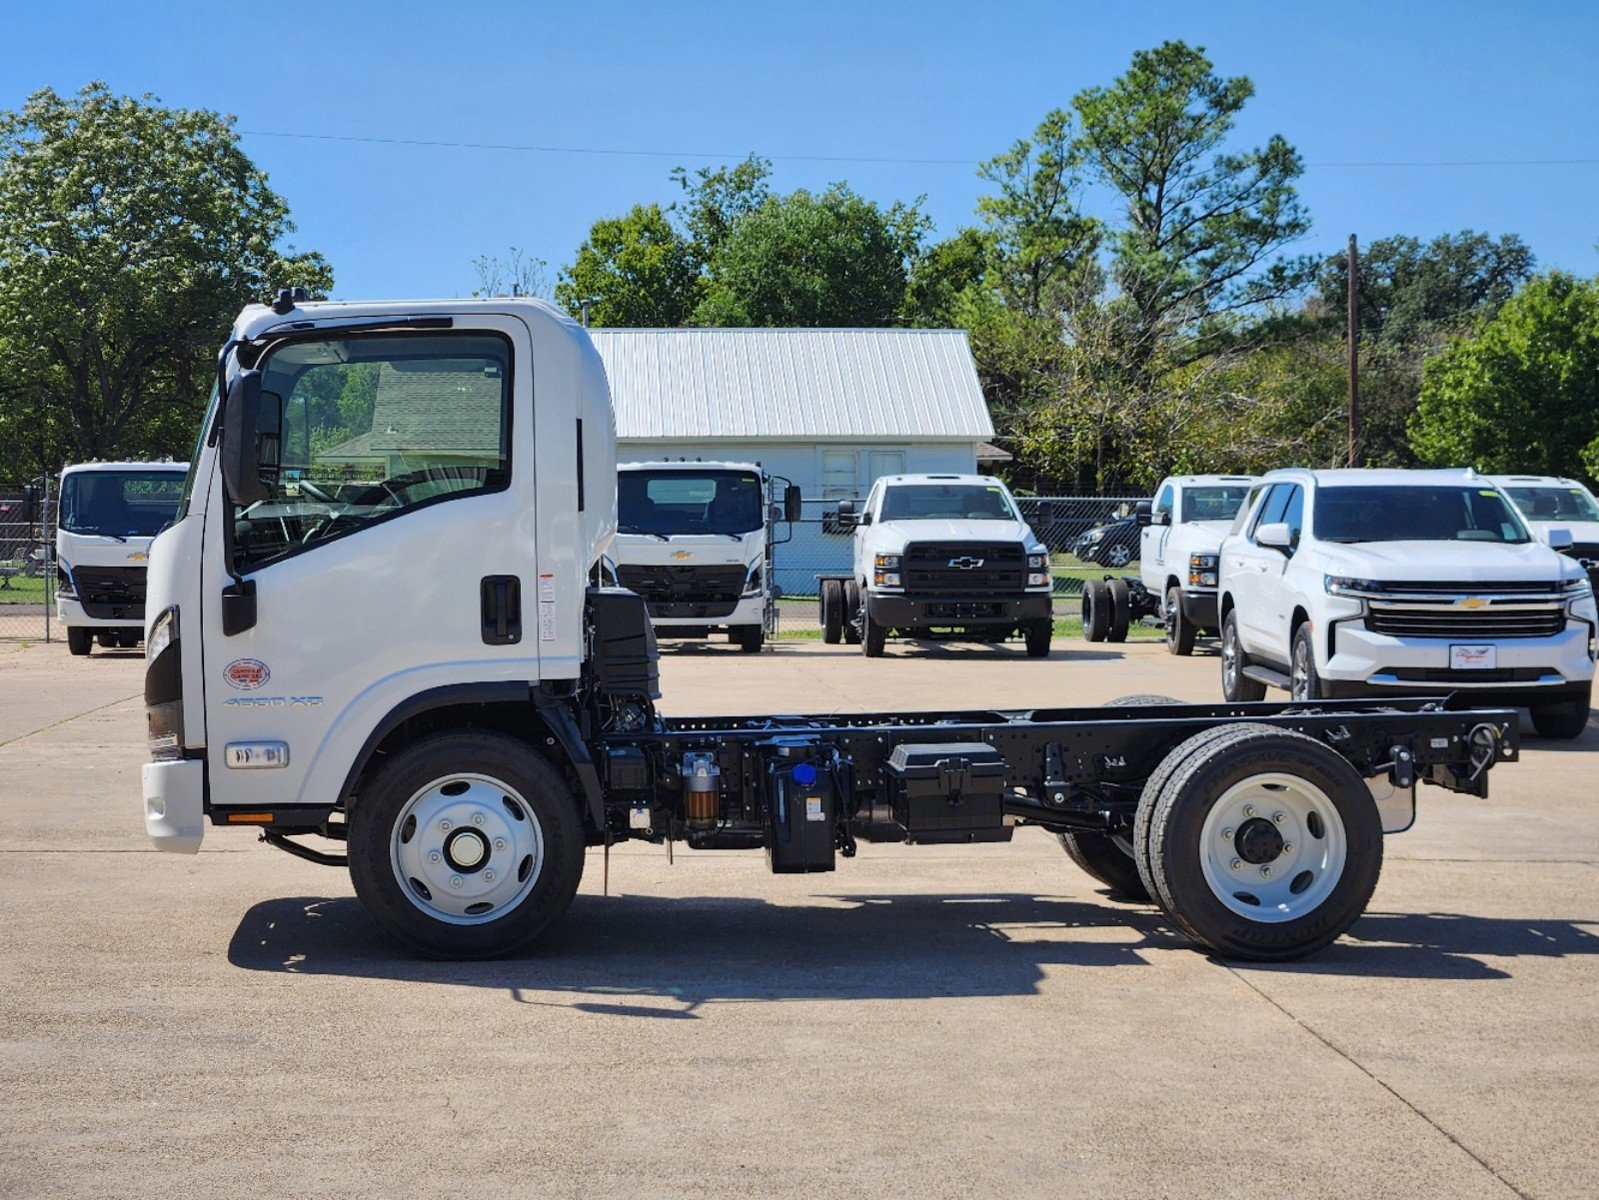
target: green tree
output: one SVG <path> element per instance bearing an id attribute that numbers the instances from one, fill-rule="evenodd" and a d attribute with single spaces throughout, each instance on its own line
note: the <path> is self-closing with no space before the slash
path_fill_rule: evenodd
<path id="1" fill-rule="evenodd" d="M 1238 117 L 1255 90 L 1249 78 L 1218 76 L 1202 49 L 1168 41 L 1154 50 L 1135 52 L 1130 68 L 1110 86 L 1085 89 L 1072 100 L 1082 127 L 1077 146 L 1096 178 L 1120 197 L 1123 221 L 1112 237 L 1112 275 L 1119 291 L 1136 315 L 1131 353 L 1152 356 L 1154 339 L 1195 332 L 1219 318 L 1287 295 L 1302 285 L 1310 265 L 1304 260 L 1278 258 L 1311 224 L 1293 185 L 1303 168 L 1300 156 L 1284 138 L 1274 134 L 1263 147 L 1244 151 L 1227 148 Z"/>
<path id="2" fill-rule="evenodd" d="M 231 119 L 209 111 L 164 108 L 152 97 L 122 97 L 94 82 L 70 99 L 47 88 L 30 96 L 20 111 L 0 113 L 0 394 L 8 425 L 37 411 L 47 427 L 23 444 L 35 470 L 67 459 L 187 453 L 211 383 L 211 363 L 236 311 L 278 286 L 302 285 L 321 295 L 332 286 L 331 270 L 319 254 L 290 254 L 279 247 L 293 229 L 286 204 L 238 146 Z"/>
<path id="3" fill-rule="evenodd" d="M 625 216 L 595 221 L 587 240 L 579 247 L 574 263 L 563 271 L 554 291 L 556 301 L 576 313 L 584 300 L 591 300 L 590 323 L 600 326 L 676 327 L 688 323 L 702 290 L 698 250 L 674 227 L 658 204 L 636 205 Z"/>
<path id="4" fill-rule="evenodd" d="M 1408 423 L 1413 447 L 1421 462 L 1442 466 L 1471 466 L 1488 473 L 1531 473 L 1599 477 L 1599 280 L 1583 280 L 1553 271 L 1528 282 L 1474 338 L 1459 337 L 1426 365 L 1419 405 Z"/>
<path id="5" fill-rule="evenodd" d="M 818 195 L 802 189 L 784 196 L 771 196 L 736 222 L 710 259 L 706 293 L 694 314 L 695 324 L 746 326 L 882 326 L 894 323 L 901 309 L 912 264 L 916 259 L 928 224 L 918 205 L 895 204 L 885 210 L 838 183 Z"/>
<path id="6" fill-rule="evenodd" d="M 699 253 L 702 263 L 710 261 L 739 222 L 763 205 L 771 195 L 770 185 L 771 163 L 767 160 L 752 155 L 732 167 L 699 168 L 692 175 L 683 167 L 674 168 L 670 176 L 684 193 L 682 201 L 671 208 L 679 215 L 688 237 Z"/>

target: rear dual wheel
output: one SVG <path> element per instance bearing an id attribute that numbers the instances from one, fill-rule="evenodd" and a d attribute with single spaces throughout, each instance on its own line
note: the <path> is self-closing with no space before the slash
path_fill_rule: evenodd
<path id="1" fill-rule="evenodd" d="M 1131 620 L 1131 592 L 1128 583 L 1123 579 L 1093 580 L 1084 581 L 1081 604 L 1081 618 L 1085 639 L 1091 642 L 1122 642 L 1126 640 Z"/>

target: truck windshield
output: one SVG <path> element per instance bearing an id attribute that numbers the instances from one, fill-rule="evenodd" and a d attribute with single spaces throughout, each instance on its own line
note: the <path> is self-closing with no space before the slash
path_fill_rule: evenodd
<path id="1" fill-rule="evenodd" d="M 1248 485 L 1233 486 L 1215 486 L 1187 488 L 1182 492 L 1181 509 L 1181 522 L 1232 521 L 1249 493 Z"/>
<path id="2" fill-rule="evenodd" d="M 1599 506 L 1585 490 L 1579 487 L 1521 487 L 1506 489 L 1515 505 L 1527 519 L 1541 522 L 1568 521 L 1599 522 Z"/>
<path id="3" fill-rule="evenodd" d="M 762 528 L 764 524 L 762 481 L 757 474 L 741 471 L 662 470 L 658 471 L 621 471 L 618 476 L 618 522 L 620 531 L 664 535 L 700 533 L 738 535 Z"/>
<path id="4" fill-rule="evenodd" d="M 1470 541 L 1524 544 L 1532 539 L 1507 499 L 1494 488 L 1444 485 L 1324 487 L 1316 490 L 1314 528 L 1317 539 L 1335 542 L 1426 541 Z"/>
<path id="5" fill-rule="evenodd" d="M 79 534 L 97 534 L 118 537 L 153 537 L 174 519 L 182 493 L 185 475 L 182 471 L 124 471 L 72 471 L 63 478 L 60 505 L 60 529 Z"/>
<path id="6" fill-rule="evenodd" d="M 1020 520 L 1005 490 L 996 484 L 900 484 L 888 487 L 883 495 L 879 520 L 886 521 L 928 519 L 992 519 L 1012 521 Z"/>

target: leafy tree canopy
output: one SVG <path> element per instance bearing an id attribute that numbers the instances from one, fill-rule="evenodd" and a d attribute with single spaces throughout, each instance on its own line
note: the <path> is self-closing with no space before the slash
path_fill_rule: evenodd
<path id="1" fill-rule="evenodd" d="M 293 229 L 286 204 L 239 147 L 231 119 L 209 111 L 165 108 L 153 97 L 118 97 L 103 83 L 91 83 L 71 99 L 45 88 L 30 97 L 20 111 L 0 113 L 0 399 L 13 424 L 19 411 L 29 412 L 33 435 L 9 451 L 35 469 L 67 459 L 187 453 L 211 383 L 210 364 L 238 310 L 279 286 L 302 285 L 321 295 L 332 286 L 331 270 L 319 254 L 291 254 L 280 248 Z"/>
<path id="2" fill-rule="evenodd" d="M 585 299 L 591 301 L 590 320 L 596 326 L 676 327 L 687 323 L 701 294 L 703 286 L 696 247 L 674 227 L 659 204 L 636 205 L 622 217 L 596 220 L 570 267 L 564 269 L 554 291 L 556 301 L 575 314 Z"/>

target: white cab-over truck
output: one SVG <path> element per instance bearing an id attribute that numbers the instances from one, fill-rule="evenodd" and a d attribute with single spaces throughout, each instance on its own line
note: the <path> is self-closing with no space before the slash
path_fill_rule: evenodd
<path id="1" fill-rule="evenodd" d="M 177 512 L 188 465 L 169 462 L 101 462 L 70 465 L 62 472 L 56 536 L 57 614 L 66 629 L 69 649 L 73 655 L 89 655 L 96 638 L 103 647 L 136 647 L 144 634 L 147 563 L 151 541 Z"/>
<path id="2" fill-rule="evenodd" d="M 158 849 L 194 853 L 210 825 L 255 827 L 269 844 L 321 863 L 347 865 L 361 902 L 388 935 L 426 955 L 502 954 L 535 938 L 572 903 L 588 850 L 633 837 L 705 850 L 763 849 L 774 872 L 830 871 L 863 840 L 934 844 L 1008 841 L 1021 824 L 1058 834 L 1075 860 L 1119 893 L 1151 897 L 1201 946 L 1249 959 L 1293 958 L 1328 944 L 1357 920 L 1379 878 L 1383 832 L 1409 825 L 1417 782 L 1485 796 L 1489 768 L 1518 756 L 1514 711 L 1453 711 L 1437 703 L 1188 706 L 1143 696 L 1122 707 L 795 715 L 663 716 L 652 627 L 642 598 L 598 581 L 616 529 L 616 442 L 605 371 L 585 331 L 555 308 L 531 299 L 313 304 L 289 293 L 243 312 L 218 360 L 218 392 L 201 430 L 183 506 L 151 548 L 145 700 L 151 760 L 142 770 L 145 826 Z M 783 706 L 800 700 L 806 674 L 793 672 Z"/>
<path id="3" fill-rule="evenodd" d="M 1592 585 L 1580 565 L 1556 551 L 1572 544 L 1569 532 L 1551 530 L 1547 544 L 1533 537 L 1504 493 L 1473 471 L 1295 470 L 1272 472 L 1258 483 L 1221 550 L 1222 677 L 1228 700 L 1259 700 L 1269 685 L 1284 688 L 1295 700 L 1312 701 L 1367 695 L 1457 694 L 1484 703 L 1527 706 L 1540 735 L 1576 738 L 1587 724 L 1599 629 Z"/>
<path id="4" fill-rule="evenodd" d="M 1255 477 L 1234 475 L 1171 476 L 1161 482 L 1152 501 L 1139 501 L 1135 511 L 1140 530 L 1140 577 L 1085 580 L 1082 598 L 1083 631 L 1088 641 L 1124 640 L 1129 623 L 1155 617 L 1163 623 L 1168 652 L 1181 656 L 1191 655 L 1198 636 L 1218 631 L 1217 596 L 1218 551 Z"/>
<path id="5" fill-rule="evenodd" d="M 1001 641 L 1015 635 L 1023 636 L 1030 657 L 1047 657 L 1053 630 L 1051 576 L 1047 549 L 1022 518 L 1008 489 L 1001 480 L 975 474 L 886 475 L 875 482 L 863 504 L 840 502 L 839 524 L 854 527 L 852 575 L 819 577 L 819 608 L 825 641 L 859 643 L 867 657 L 881 656 L 890 635 L 918 638 L 966 637 L 982 641 Z"/>
<path id="6" fill-rule="evenodd" d="M 680 460 L 619 465 L 617 483 L 618 530 L 612 552 L 620 584 L 645 598 L 656 635 L 683 638 L 706 637 L 712 629 L 723 629 L 742 650 L 757 653 L 776 626 L 776 602 L 780 593 L 774 581 L 773 560 L 777 525 L 800 519 L 800 490 L 788 480 L 768 475 L 758 464 Z"/>

